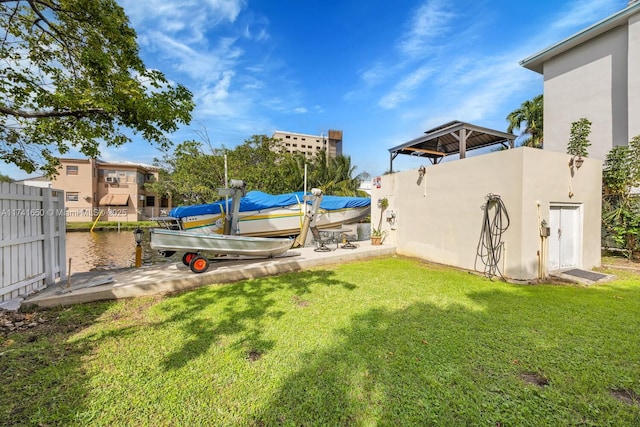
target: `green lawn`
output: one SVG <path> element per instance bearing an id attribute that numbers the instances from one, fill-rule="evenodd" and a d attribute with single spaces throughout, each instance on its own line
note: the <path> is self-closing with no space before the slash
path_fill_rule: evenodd
<path id="1" fill-rule="evenodd" d="M 169 297 L 143 298 L 36 312 L 28 321 L 43 319 L 42 325 L 21 332 L 0 334 L 0 418 L 7 425 L 197 426 L 202 425 L 396 425 L 489 426 L 640 425 L 640 276 L 620 270 L 618 280 L 597 286 L 513 285 L 414 260 L 393 257 L 225 285 L 215 285 Z"/>

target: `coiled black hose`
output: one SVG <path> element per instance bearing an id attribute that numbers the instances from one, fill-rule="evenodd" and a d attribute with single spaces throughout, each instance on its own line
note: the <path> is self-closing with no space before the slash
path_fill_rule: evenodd
<path id="1" fill-rule="evenodd" d="M 502 235 L 508 228 L 510 224 L 510 220 L 505 206 L 499 195 L 489 194 L 485 197 L 486 202 L 483 207 L 484 211 L 484 216 L 481 235 L 479 240 L 474 268 L 477 270 L 476 265 L 479 258 L 484 265 L 484 275 L 490 279 L 498 274 L 504 281 L 505 279 L 499 267 L 503 246 Z"/>

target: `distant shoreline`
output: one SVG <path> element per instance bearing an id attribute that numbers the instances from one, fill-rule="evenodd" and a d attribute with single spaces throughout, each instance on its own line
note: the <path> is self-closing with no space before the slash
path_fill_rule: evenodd
<path id="1" fill-rule="evenodd" d="M 118 224 L 117 222 L 98 222 L 92 231 L 132 231 L 139 227 L 142 229 L 149 229 L 157 224 L 153 221 L 140 221 L 138 222 L 122 222 Z M 93 222 L 70 223 L 68 222 L 65 227 L 67 232 L 87 232 L 92 230 Z"/>

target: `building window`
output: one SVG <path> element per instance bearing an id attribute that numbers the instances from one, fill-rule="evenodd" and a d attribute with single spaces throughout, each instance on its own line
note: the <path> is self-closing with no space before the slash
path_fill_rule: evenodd
<path id="1" fill-rule="evenodd" d="M 297 137 L 292 138 L 295 140 L 297 140 Z"/>
<path id="2" fill-rule="evenodd" d="M 293 147 L 297 147 L 297 144 L 292 144 Z"/>
<path id="3" fill-rule="evenodd" d="M 78 166 L 68 165 L 66 167 L 66 175 L 78 175 Z"/>
<path id="4" fill-rule="evenodd" d="M 290 139 L 290 135 L 286 135 L 285 137 L 286 139 Z"/>
<path id="5" fill-rule="evenodd" d="M 75 202 L 79 201 L 79 193 L 77 192 L 67 192 L 66 195 L 66 201 L 69 202 Z"/>
<path id="6" fill-rule="evenodd" d="M 305 141 L 307 139 L 303 137 L 303 138 L 300 139 L 303 141 Z"/>
<path id="7" fill-rule="evenodd" d="M 154 207 L 155 205 L 155 196 L 146 196 L 146 206 L 149 207 Z"/>

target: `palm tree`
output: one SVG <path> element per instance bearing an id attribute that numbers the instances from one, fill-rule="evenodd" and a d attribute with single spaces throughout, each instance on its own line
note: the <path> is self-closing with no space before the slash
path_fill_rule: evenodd
<path id="1" fill-rule="evenodd" d="M 510 113 L 507 117 L 508 125 L 507 132 L 512 133 L 516 128 L 521 131 L 520 136 L 525 138 L 522 145 L 537 148 L 542 148 L 543 144 L 543 95 L 539 95 L 530 100 L 523 102 L 520 108 Z"/>
<path id="2" fill-rule="evenodd" d="M 317 153 L 312 165 L 312 171 L 310 175 L 310 181 L 316 186 L 322 189 L 324 194 L 330 195 L 351 196 L 360 195 L 358 189 L 361 183 L 362 179 L 360 175 L 353 177 L 356 167 L 351 165 L 351 160 L 349 156 L 339 156 L 327 159 L 327 155 L 324 150 Z"/>

